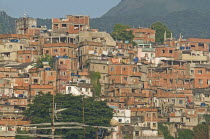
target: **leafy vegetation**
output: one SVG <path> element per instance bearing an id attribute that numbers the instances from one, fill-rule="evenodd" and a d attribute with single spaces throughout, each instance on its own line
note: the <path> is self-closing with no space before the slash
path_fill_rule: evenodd
<path id="1" fill-rule="evenodd" d="M 39 58 L 35 66 L 35 67 L 39 68 L 43 68 L 44 64 L 43 66 L 43 62 L 48 62 L 50 67 L 53 68 L 53 57 L 48 55 L 46 55 L 39 57 Z"/>
<path id="2" fill-rule="evenodd" d="M 184 129 L 182 130 L 178 130 L 178 138 L 176 139 L 192 139 L 193 137 L 193 131 L 188 129 Z"/>
<path id="3" fill-rule="evenodd" d="M 156 30 L 156 37 L 155 35 L 156 39 L 156 42 L 158 42 L 162 43 L 164 40 L 164 35 L 165 31 L 167 35 L 166 37 L 170 37 L 171 33 L 171 32 L 164 24 L 160 22 L 155 22 L 157 23 L 153 23 L 151 26 L 152 29 Z"/>
<path id="4" fill-rule="evenodd" d="M 132 31 L 126 31 L 126 29 L 130 28 L 130 26 L 121 24 L 115 24 L 114 26 L 113 33 L 112 31 L 111 35 L 115 40 L 119 40 L 125 42 L 125 41 L 129 41 L 131 43 L 134 37 L 134 34 L 133 36 Z"/>
<path id="5" fill-rule="evenodd" d="M 207 139 L 208 137 L 208 125 L 204 124 L 201 124 L 197 125 L 197 126 L 193 128 L 193 131 L 194 139 Z"/>
<path id="6" fill-rule="evenodd" d="M 164 124 L 160 123 L 158 125 L 158 133 L 159 135 L 163 135 L 165 139 L 174 139 L 174 137 L 170 135 L 168 127 L 163 125 Z"/>
<path id="7" fill-rule="evenodd" d="M 92 90 L 94 94 L 95 98 L 96 97 L 100 96 L 101 92 L 101 85 L 99 79 L 100 81 L 101 76 L 99 72 L 91 72 L 90 71 L 89 76 L 91 80 L 91 84 L 93 85 L 93 90 Z"/>
<path id="8" fill-rule="evenodd" d="M 62 101 L 61 109 L 63 108 L 67 108 L 67 109 L 61 112 L 63 120 L 59 120 L 60 123 L 61 122 L 76 122 L 83 123 L 83 100 L 84 102 L 84 114 L 85 124 L 89 125 L 106 126 L 110 126 L 110 121 L 112 117 L 112 109 L 107 106 L 105 102 L 100 101 L 96 101 L 95 102 L 93 98 L 82 98 L 82 96 L 76 96 L 60 94 L 55 95 L 55 103 L 61 103 Z M 49 114 L 49 110 L 51 107 L 52 99 L 52 95 L 48 94 L 44 94 L 46 95 L 37 95 L 33 101 L 33 104 L 30 104 L 28 109 L 23 114 L 29 118 L 30 118 L 31 122 L 34 123 L 46 123 L 46 122 L 50 123 L 51 119 Z M 66 136 L 69 138 L 83 138 L 83 130 L 75 129 L 77 130 L 68 130 L 64 129 L 66 130 L 56 130 L 56 134 L 61 134 Z M 87 138 L 94 138 L 95 134 L 95 129 L 87 126 L 86 131 Z"/>

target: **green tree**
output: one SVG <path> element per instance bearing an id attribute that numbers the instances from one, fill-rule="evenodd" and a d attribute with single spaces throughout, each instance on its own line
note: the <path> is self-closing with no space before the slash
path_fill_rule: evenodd
<path id="1" fill-rule="evenodd" d="M 208 125 L 204 124 L 200 124 L 196 126 L 193 128 L 194 133 L 193 131 L 193 134 L 195 139 L 207 139 L 208 137 Z"/>
<path id="2" fill-rule="evenodd" d="M 167 126 L 165 126 L 161 123 L 159 123 L 158 126 L 158 133 L 159 135 L 163 135 L 164 137 L 164 139 L 174 139 L 174 137 L 170 135 L 169 131 Z"/>
<path id="3" fill-rule="evenodd" d="M 181 129 L 183 130 L 178 130 L 178 139 L 192 139 L 193 137 L 193 131 L 191 130 L 185 129 Z"/>
<path id="4" fill-rule="evenodd" d="M 166 32 L 167 33 L 167 37 L 170 37 L 171 33 L 171 32 L 167 26 L 160 22 L 156 22 L 151 25 L 151 29 L 156 30 L 156 37 L 155 35 L 156 42 L 161 43 L 164 41 L 164 33 Z"/>
<path id="5" fill-rule="evenodd" d="M 100 97 L 101 91 L 101 85 L 99 79 L 100 81 L 101 76 L 99 72 L 91 72 L 90 71 L 89 76 L 91 80 L 91 84 L 93 85 L 93 90 L 94 96 L 98 97 L 99 95 Z"/>
<path id="6" fill-rule="evenodd" d="M 35 66 L 35 67 L 39 68 L 43 68 L 43 62 L 49 62 L 49 65 L 52 69 L 53 67 L 53 57 L 48 55 L 46 55 L 39 57 L 39 58 Z"/>
<path id="7" fill-rule="evenodd" d="M 94 101 L 94 98 L 84 98 L 83 100 L 82 96 L 76 96 L 60 94 L 55 95 L 55 103 L 61 103 L 62 101 L 61 109 L 63 108 L 67 108 L 67 109 L 61 112 L 63 120 L 59 120 L 59 122 L 76 122 L 83 123 L 83 103 L 84 105 L 84 114 L 85 124 L 89 125 L 104 126 L 110 126 L 110 121 L 112 117 L 113 113 L 113 110 L 106 105 L 106 102 L 102 101 Z M 33 101 L 33 104 L 30 104 L 28 110 L 24 111 L 24 115 L 30 119 L 32 123 L 50 123 L 51 121 L 49 110 L 51 107 L 52 99 L 52 95 L 50 94 L 46 94 L 44 95 L 37 95 Z M 66 136 L 69 138 L 83 138 L 83 130 L 76 129 L 74 130 L 69 130 L 65 129 L 63 130 L 56 130 L 57 135 L 61 134 Z M 95 136 L 95 129 L 87 126 L 86 133 L 87 138 L 94 138 Z"/>
<path id="8" fill-rule="evenodd" d="M 124 41 L 122 42 L 129 41 L 131 43 L 132 43 L 134 36 L 132 33 L 132 31 L 127 31 L 126 29 L 130 28 L 130 26 L 121 24 L 115 24 L 114 26 L 113 33 L 112 31 L 111 35 L 115 40 L 119 40 Z"/>

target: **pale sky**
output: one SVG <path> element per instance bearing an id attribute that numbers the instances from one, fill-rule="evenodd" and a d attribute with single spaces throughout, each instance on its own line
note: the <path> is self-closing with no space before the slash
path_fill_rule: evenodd
<path id="1" fill-rule="evenodd" d="M 106 13 L 108 10 L 117 5 L 120 1 L 121 0 L 0 0 L 0 10 L 3 10 L 7 12 L 7 14 L 13 17 L 22 17 L 25 11 L 28 16 L 31 17 L 38 18 L 36 17 L 43 18 L 58 18 L 63 17 L 66 15 L 88 15 L 92 18 L 99 17 Z"/>

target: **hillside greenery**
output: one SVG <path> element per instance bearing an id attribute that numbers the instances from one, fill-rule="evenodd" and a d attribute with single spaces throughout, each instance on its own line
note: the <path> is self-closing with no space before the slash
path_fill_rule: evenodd
<path id="1" fill-rule="evenodd" d="M 115 24 L 124 24 L 129 25 L 136 28 L 139 27 L 150 27 L 154 23 L 159 21 L 165 24 L 169 28 L 170 28 L 173 33 L 174 37 L 178 38 L 180 33 L 186 38 L 191 37 L 206 38 L 210 38 L 210 32 L 208 31 L 210 27 L 210 8 L 208 8 L 210 5 L 210 0 L 199 0 L 201 1 L 193 0 L 122 0 L 119 4 L 111 9 L 104 15 L 100 18 L 95 18 L 91 20 L 91 24 L 92 28 L 98 28 L 102 31 L 112 32 L 112 30 Z"/>
<path id="2" fill-rule="evenodd" d="M 151 29 L 154 29 L 156 32 L 156 37 L 155 35 L 156 42 L 158 42 L 162 43 L 164 40 L 164 35 L 166 32 L 166 37 L 169 38 L 170 37 L 172 32 L 168 29 L 168 27 L 164 25 L 164 24 L 160 22 L 155 22 L 157 23 L 153 23 L 151 26 Z"/>
<path id="3" fill-rule="evenodd" d="M 114 38 L 112 39 L 123 41 L 123 42 L 128 41 L 131 43 L 133 41 L 134 35 L 133 36 L 132 31 L 127 31 L 126 29 L 130 28 L 130 26 L 121 24 L 115 24 L 113 29 L 113 33 L 112 31 L 111 36 Z"/>

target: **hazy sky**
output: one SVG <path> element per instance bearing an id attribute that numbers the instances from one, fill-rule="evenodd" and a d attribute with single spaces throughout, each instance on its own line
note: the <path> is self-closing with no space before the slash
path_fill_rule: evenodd
<path id="1" fill-rule="evenodd" d="M 49 18 L 56 17 L 63 17 L 66 15 L 88 15 L 92 18 L 93 17 L 100 17 L 110 9 L 115 6 L 121 1 L 119 0 L 0 0 L 0 10 L 3 10 L 7 12 L 10 16 L 15 17 L 19 17 L 23 16 L 25 10 L 27 14 L 27 15 L 31 17 Z"/>

